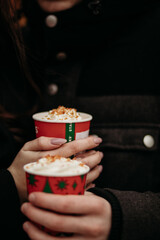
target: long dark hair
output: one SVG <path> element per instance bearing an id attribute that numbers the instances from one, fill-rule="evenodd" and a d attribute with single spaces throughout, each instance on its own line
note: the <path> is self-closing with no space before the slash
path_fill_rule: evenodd
<path id="1" fill-rule="evenodd" d="M 2 17 L 3 19 L 4 17 L 4 22 L 6 25 L 6 27 L 11 38 L 14 44 L 15 49 L 17 53 L 17 55 L 19 62 L 20 65 L 23 70 L 24 73 L 31 84 L 36 90 L 38 93 L 39 91 L 39 90 L 37 86 L 32 79 L 32 77 L 28 68 L 28 65 L 26 57 L 25 48 L 21 31 L 20 26 L 19 27 L 16 11 L 17 13 L 17 6 L 19 2 L 20 4 L 20 0 L 0 0 L 0 9 Z"/>
<path id="2" fill-rule="evenodd" d="M 16 53 L 20 67 L 25 77 L 37 95 L 40 95 L 40 91 L 33 79 L 28 66 L 28 61 L 26 55 L 25 47 L 20 27 L 18 23 L 17 14 L 17 6 L 20 2 L 20 0 L 0 0 L 0 15 L 4 26 L 13 43 Z M 17 113 L 14 114 L 9 112 L 0 104 L 0 119 L 3 119 L 5 123 L 8 123 L 12 122 L 12 120 L 16 120 L 18 117 Z M 12 130 L 12 126 L 8 125 L 8 127 L 15 137 L 16 139 L 16 134 L 21 130 L 15 127 L 13 131 Z M 34 103 L 31 109 L 26 114 L 31 115 L 35 110 L 36 112 L 36 103 Z"/>

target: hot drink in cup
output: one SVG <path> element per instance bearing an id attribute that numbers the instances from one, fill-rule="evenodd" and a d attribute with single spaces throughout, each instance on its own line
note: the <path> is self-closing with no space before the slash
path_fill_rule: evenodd
<path id="1" fill-rule="evenodd" d="M 85 190 L 86 180 L 87 173 L 90 171 L 89 167 L 81 162 L 76 160 L 59 156 L 52 156 L 48 155 L 45 157 L 40 159 L 36 162 L 31 163 L 24 165 L 24 171 L 26 172 L 26 176 L 27 188 L 28 194 L 34 192 L 44 192 L 54 194 L 59 194 L 64 195 L 68 194 L 77 195 L 83 195 Z M 57 235 L 59 236 L 63 234 L 61 233 L 54 232 L 42 227 L 41 225 L 37 227 L 43 228 L 47 232 L 52 235 Z"/>
<path id="2" fill-rule="evenodd" d="M 40 159 L 36 162 L 31 163 L 24 165 L 24 169 L 26 173 L 27 189 L 28 193 L 34 192 L 37 191 L 50 193 L 57 194 L 75 194 L 73 195 L 80 194 L 84 194 L 86 179 L 87 174 L 89 171 L 89 167 L 81 162 L 73 159 L 61 157 L 62 156 L 52 156 L 48 155 L 45 157 Z"/>
<path id="3" fill-rule="evenodd" d="M 67 140 L 67 142 L 73 141 L 73 140 L 87 137 L 89 135 L 90 123 L 92 119 L 91 115 L 86 113 L 78 112 L 73 108 L 66 108 L 60 105 L 57 109 L 53 109 L 48 112 L 43 112 L 34 114 L 33 117 L 35 125 L 36 137 L 44 136 L 51 137 L 63 138 Z"/>

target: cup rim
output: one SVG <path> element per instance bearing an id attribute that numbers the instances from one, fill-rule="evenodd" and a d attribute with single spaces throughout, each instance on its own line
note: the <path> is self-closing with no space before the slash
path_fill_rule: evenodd
<path id="1" fill-rule="evenodd" d="M 48 119 L 50 120 L 44 119 L 39 119 L 41 118 L 48 114 L 48 111 L 44 111 L 46 112 L 39 112 L 32 115 L 32 118 L 37 121 L 51 123 L 74 123 L 87 122 L 92 120 L 92 118 L 93 118 L 91 114 L 86 113 L 82 112 L 78 112 L 78 113 L 85 118 L 78 120 L 74 121 L 76 120 L 58 120 Z"/>
<path id="2" fill-rule="evenodd" d="M 35 171 L 31 169 L 27 169 L 28 166 L 32 165 L 34 165 L 32 164 L 36 162 L 30 162 L 32 163 L 25 164 L 23 167 L 23 168 L 26 173 L 31 174 L 37 176 L 52 177 L 63 177 L 61 178 L 66 177 L 72 177 L 77 176 L 77 177 L 82 175 L 86 175 L 90 170 L 89 166 L 85 165 L 87 167 L 82 173 L 78 174 L 77 173 L 73 174 L 72 173 L 64 174 L 63 175 L 59 173 L 52 174 L 50 173 L 51 174 L 41 173 L 35 172 Z"/>

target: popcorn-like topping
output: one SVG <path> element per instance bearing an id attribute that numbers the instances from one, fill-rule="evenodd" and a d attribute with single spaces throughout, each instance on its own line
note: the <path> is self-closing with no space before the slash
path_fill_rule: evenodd
<path id="1" fill-rule="evenodd" d="M 81 175 L 86 173 L 89 171 L 89 167 L 80 161 L 77 161 L 76 158 L 74 159 L 62 157 L 58 155 L 54 156 L 48 155 L 43 158 L 42 158 L 37 161 L 38 162 L 30 163 L 24 166 L 25 171 L 27 171 L 33 174 L 48 176 L 70 176 Z"/>
<path id="2" fill-rule="evenodd" d="M 45 116 L 44 119 L 51 120 L 72 120 L 70 121 L 80 120 L 81 118 L 80 114 L 79 114 L 75 108 L 67 108 L 63 106 L 59 106 L 57 109 L 53 109 L 48 112 L 48 115 Z"/>

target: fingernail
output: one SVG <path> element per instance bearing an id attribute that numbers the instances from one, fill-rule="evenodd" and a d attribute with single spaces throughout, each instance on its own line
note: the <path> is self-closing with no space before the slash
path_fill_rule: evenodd
<path id="1" fill-rule="evenodd" d="M 28 222 L 25 222 L 23 225 L 24 232 L 25 230 L 27 232 L 29 228 L 29 226 Z"/>
<path id="2" fill-rule="evenodd" d="M 103 152 L 99 152 L 101 156 L 102 159 L 104 156 Z"/>
<path id="3" fill-rule="evenodd" d="M 98 167 L 99 172 L 101 173 L 103 171 L 103 167 L 104 166 L 100 165 Z"/>
<path id="4" fill-rule="evenodd" d="M 95 184 L 91 184 L 91 188 L 94 188 L 96 185 Z"/>
<path id="5" fill-rule="evenodd" d="M 33 193 L 31 193 L 28 198 L 30 202 L 34 202 L 35 200 L 35 194 Z"/>
<path id="6" fill-rule="evenodd" d="M 25 204 L 22 204 L 21 209 L 22 213 L 25 213 L 27 210 L 27 203 L 23 203 Z"/>
<path id="7" fill-rule="evenodd" d="M 98 137 L 96 137 L 95 136 L 94 141 L 96 144 L 100 144 L 102 142 L 102 138 Z"/>
<path id="8" fill-rule="evenodd" d="M 67 142 L 67 140 L 62 138 L 52 138 L 50 142 L 51 142 L 52 145 L 61 145 Z"/>
<path id="9" fill-rule="evenodd" d="M 93 183 L 89 184 L 86 188 L 87 190 L 91 188 L 94 188 L 96 185 Z"/>

